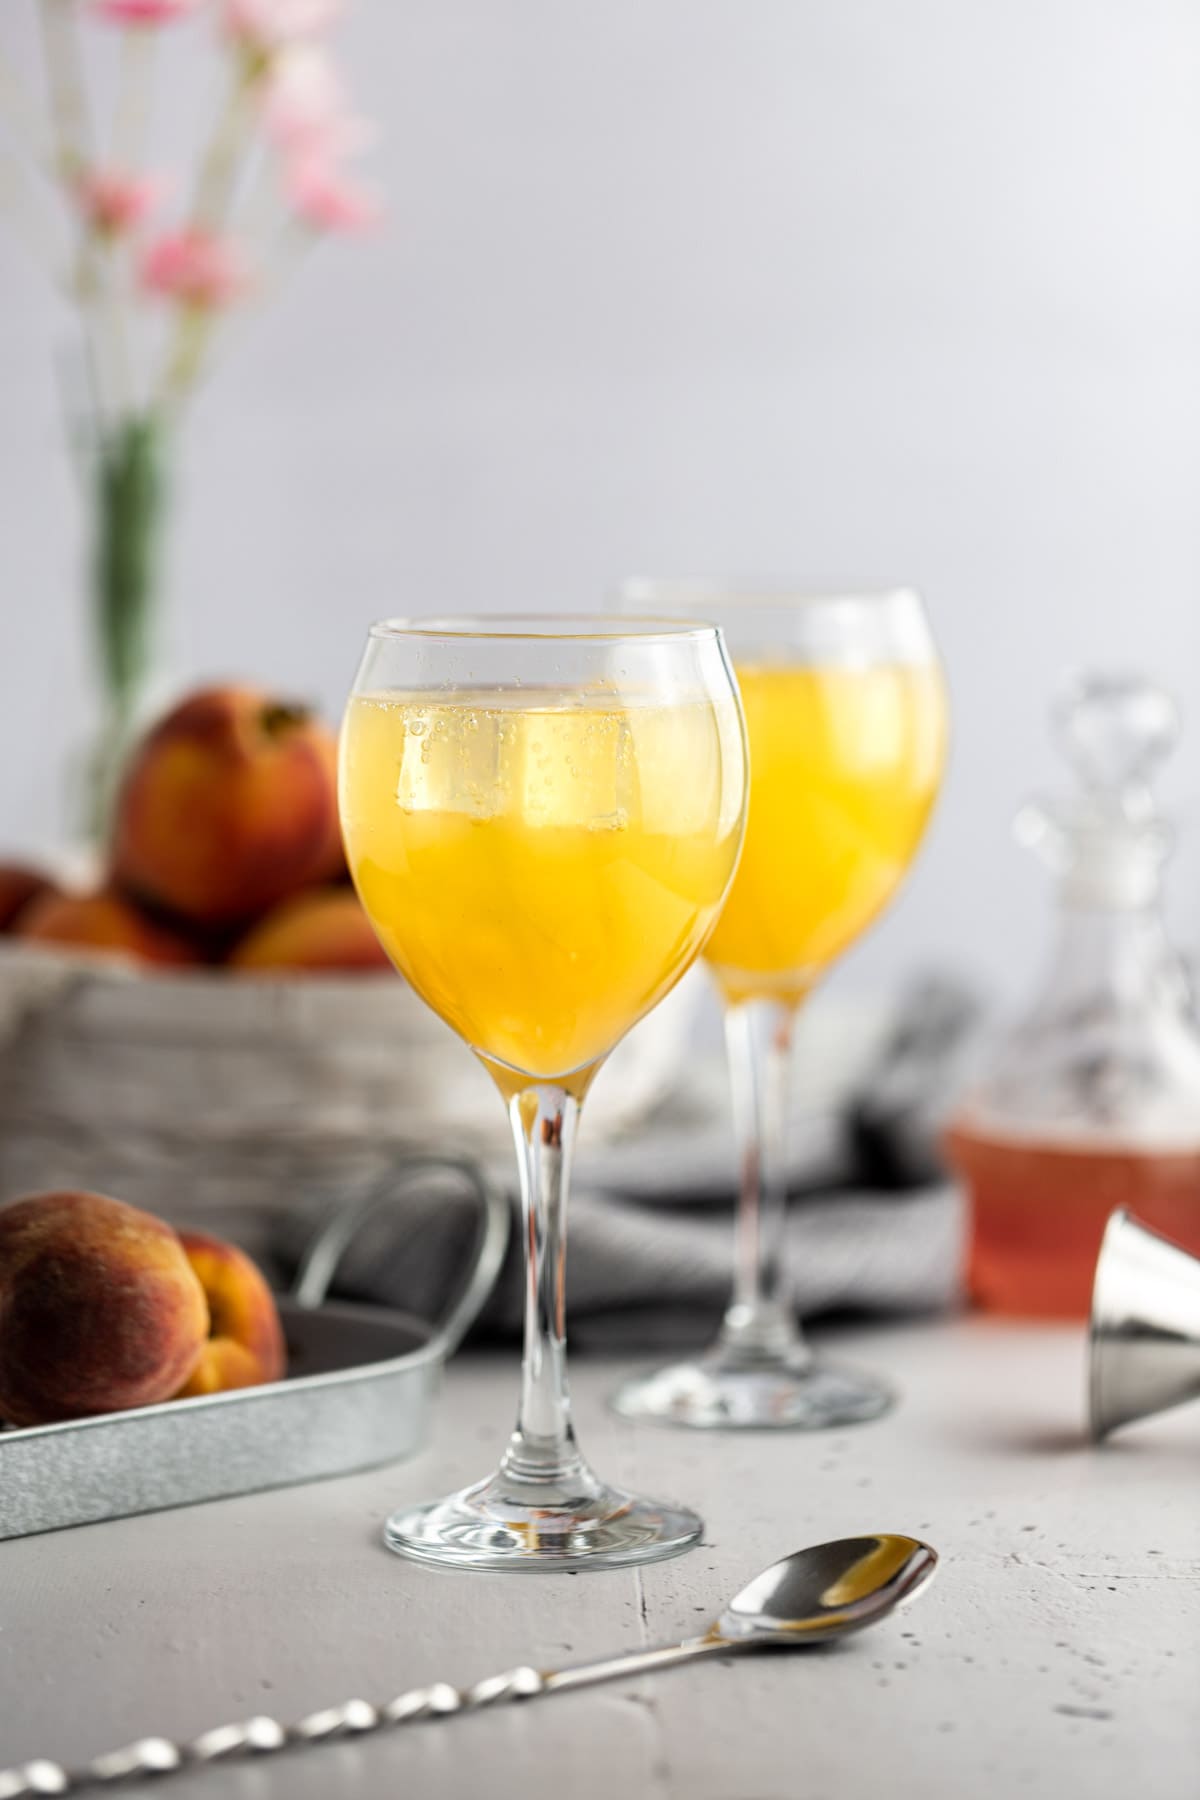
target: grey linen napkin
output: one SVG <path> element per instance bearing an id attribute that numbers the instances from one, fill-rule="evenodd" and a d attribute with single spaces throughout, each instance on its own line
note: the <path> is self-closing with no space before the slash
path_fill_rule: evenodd
<path id="1" fill-rule="evenodd" d="M 971 995 L 942 977 L 918 981 L 906 990 L 850 1086 L 800 1118 L 789 1166 L 788 1253 L 798 1310 L 806 1317 L 835 1310 L 894 1312 L 943 1308 L 958 1297 L 962 1239 L 961 1202 L 943 1172 L 936 1138 L 978 1015 Z M 736 1171 L 724 1072 L 717 1054 L 696 1060 L 681 1091 L 625 1143 L 589 1151 L 584 1134 L 570 1207 L 568 1291 L 571 1341 L 575 1347 L 665 1348 L 704 1342 L 728 1301 Z M 343 1297 L 393 1306 L 434 1319 L 456 1295 L 476 1229 L 476 1206 L 461 1179 L 449 1171 L 398 1194 L 396 1206 L 367 1221 L 343 1260 L 333 1291 Z M 500 1275 L 475 1329 L 475 1337 L 512 1338 L 520 1333 L 523 1310 L 522 1243 L 517 1231 Z M 282 1266 L 293 1265 L 316 1221 L 313 1213 L 279 1221 L 274 1249 Z M 508 1165 L 492 1173 L 511 1186 Z"/>

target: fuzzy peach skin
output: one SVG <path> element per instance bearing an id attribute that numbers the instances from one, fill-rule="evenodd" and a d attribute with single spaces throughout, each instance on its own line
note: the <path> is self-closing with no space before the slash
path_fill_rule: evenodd
<path id="1" fill-rule="evenodd" d="M 54 884 L 43 872 L 29 865 L 17 863 L 0 864 L 0 934 L 12 931 L 33 902 L 56 891 Z"/>
<path id="2" fill-rule="evenodd" d="M 204 1292 L 209 1312 L 209 1335 L 190 1374 L 174 1397 L 186 1398 L 275 1381 L 283 1376 L 286 1366 L 286 1347 L 274 1299 L 262 1274 L 250 1258 L 233 1245 L 201 1233 L 185 1231 L 180 1234 L 181 1243 Z"/>
<path id="3" fill-rule="evenodd" d="M 76 947 L 102 953 L 120 954 L 146 963 L 176 966 L 192 965 L 201 960 L 199 950 L 183 936 L 145 917 L 133 904 L 107 890 L 85 895 L 50 894 L 35 901 L 21 913 L 16 926 L 16 936 L 33 942 Z"/>
<path id="4" fill-rule="evenodd" d="M 208 1337 L 209 1317 L 203 1289 L 175 1232 L 162 1221 L 120 1201 L 90 1192 L 53 1192 L 27 1197 L 0 1208 L 0 1418 L 19 1427 L 68 1420 L 161 1402 L 171 1397 L 193 1368 Z"/>
<path id="5" fill-rule="evenodd" d="M 289 971 L 358 972 L 394 971 L 355 892 L 347 887 L 307 892 L 275 908 L 236 946 L 229 959 L 232 966 L 246 972 L 284 974 Z"/>
<path id="6" fill-rule="evenodd" d="M 279 701 L 253 688 L 230 687 L 201 690 L 165 716 L 135 750 L 116 807 L 112 865 L 117 886 L 203 928 L 217 930 L 246 924 L 278 902 L 337 871 L 338 849 L 334 735 L 304 708 Z"/>

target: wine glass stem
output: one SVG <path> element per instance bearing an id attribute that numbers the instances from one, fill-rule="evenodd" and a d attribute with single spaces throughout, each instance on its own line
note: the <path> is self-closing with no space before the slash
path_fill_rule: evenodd
<path id="1" fill-rule="evenodd" d="M 762 998 L 728 1007 L 725 1023 L 740 1163 L 740 1194 L 736 1231 L 734 1292 L 721 1333 L 721 1352 L 738 1360 L 761 1361 L 795 1353 L 800 1343 L 787 1270 L 786 1247 L 786 1159 L 789 1074 L 795 1010 L 795 1003 Z"/>
<path id="2" fill-rule="evenodd" d="M 579 1105 L 562 1087 L 536 1084 L 513 1097 L 508 1108 L 519 1160 L 526 1259 L 526 1309 L 520 1402 L 517 1423 L 502 1461 L 503 1473 L 517 1481 L 540 1483 L 568 1480 L 583 1468 L 575 1442 L 566 1376 L 565 1309 L 566 1210 L 569 1177 Z"/>

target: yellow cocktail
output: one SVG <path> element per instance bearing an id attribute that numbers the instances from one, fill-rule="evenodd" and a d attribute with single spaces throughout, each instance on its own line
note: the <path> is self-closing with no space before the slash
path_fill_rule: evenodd
<path id="1" fill-rule="evenodd" d="M 912 860 L 937 793 L 945 752 L 945 709 L 940 675 L 931 667 L 806 667 L 735 661 L 747 724 L 751 782 L 746 837 L 739 871 L 705 954 L 725 995 L 730 1001 L 763 997 L 801 999 L 824 969 L 863 931 L 891 896 Z"/>
<path id="2" fill-rule="evenodd" d="M 444 695 L 364 694 L 353 698 L 345 720 L 341 776 L 343 826 L 352 875 L 382 942 L 413 988 L 482 1056 L 521 1078 L 560 1079 L 579 1098 L 602 1056 L 672 985 L 694 958 L 714 920 L 734 867 L 741 833 L 740 789 L 728 779 L 728 750 L 741 734 L 734 700 L 633 703 L 606 695 L 475 690 Z"/>

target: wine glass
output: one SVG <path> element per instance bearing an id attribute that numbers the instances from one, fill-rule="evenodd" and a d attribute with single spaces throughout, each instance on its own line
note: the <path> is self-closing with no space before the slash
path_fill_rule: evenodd
<path id="1" fill-rule="evenodd" d="M 495 1475 L 451 1497 L 394 1514 L 384 1532 L 391 1549 L 427 1561 L 487 1568 L 611 1566 L 669 1556 L 697 1541 L 702 1522 L 688 1509 L 630 1495 L 598 1480 L 575 1447 L 565 1368 L 565 1216 L 569 1167 L 580 1106 L 595 1075 L 618 1040 L 667 993 L 695 959 L 725 897 L 741 850 L 747 787 L 744 722 L 719 629 L 672 620 L 499 616 L 386 622 L 372 627 L 345 716 L 340 755 L 340 807 L 349 864 L 361 899 L 384 946 L 412 987 L 467 1043 L 497 1084 L 509 1112 L 519 1163 L 526 1249 L 526 1323 L 517 1425 Z"/>
<path id="2" fill-rule="evenodd" d="M 638 1377 L 620 1389 L 613 1402 L 620 1413 L 702 1427 L 824 1427 L 870 1419 L 891 1405 L 890 1390 L 870 1376 L 817 1361 L 799 1333 L 785 1268 L 785 1163 L 789 1058 L 796 1012 L 823 973 L 885 906 L 915 854 L 940 784 L 947 734 L 945 693 L 930 630 L 919 598 L 910 591 L 810 596 L 792 587 L 733 586 L 642 579 L 625 584 L 618 598 L 623 608 L 714 619 L 725 631 L 742 695 L 750 754 L 750 801 L 744 850 L 732 890 L 704 953 L 723 1002 L 741 1170 L 733 1294 L 716 1344 L 707 1355 Z"/>

